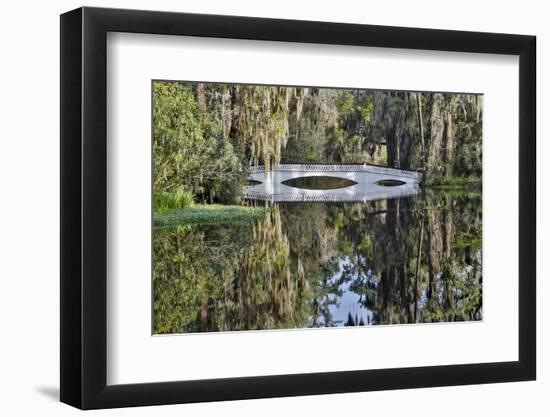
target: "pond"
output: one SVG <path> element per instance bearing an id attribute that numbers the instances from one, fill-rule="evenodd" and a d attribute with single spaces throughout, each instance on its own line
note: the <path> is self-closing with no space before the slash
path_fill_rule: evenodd
<path id="1" fill-rule="evenodd" d="M 153 313 L 154 333 L 174 333 L 380 325 L 482 320 L 482 272 L 481 268 L 482 208 L 481 193 L 424 192 L 415 196 L 358 203 L 254 203 L 268 208 L 259 219 L 214 225 L 184 224 L 154 231 L 154 300 Z"/>

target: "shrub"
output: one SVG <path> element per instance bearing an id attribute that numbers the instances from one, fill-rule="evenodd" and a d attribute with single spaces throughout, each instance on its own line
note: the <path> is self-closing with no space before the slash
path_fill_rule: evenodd
<path id="1" fill-rule="evenodd" d="M 193 194 L 189 191 L 180 189 L 175 192 L 164 192 L 154 195 L 154 207 L 155 211 L 161 212 L 172 209 L 183 209 L 189 207 L 193 204 Z"/>

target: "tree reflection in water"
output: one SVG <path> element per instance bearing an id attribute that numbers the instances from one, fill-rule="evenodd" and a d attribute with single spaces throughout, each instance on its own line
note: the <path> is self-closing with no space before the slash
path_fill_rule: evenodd
<path id="1" fill-rule="evenodd" d="M 482 319 L 481 222 L 481 194 L 425 193 L 417 197 L 352 204 L 295 203 L 271 205 L 264 218 L 258 221 L 218 225 L 186 225 L 154 231 L 154 297 L 153 320 L 155 334 L 318 327 L 356 325 L 400 324 L 476 320 Z"/>

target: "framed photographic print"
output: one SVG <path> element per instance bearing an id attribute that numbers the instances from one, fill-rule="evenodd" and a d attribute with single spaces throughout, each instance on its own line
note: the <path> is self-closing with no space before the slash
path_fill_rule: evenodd
<path id="1" fill-rule="evenodd" d="M 85 409 L 531 380 L 536 376 L 535 257 L 535 37 L 528 36 L 242 17 L 92 8 L 81 8 L 61 15 L 61 401 Z"/>

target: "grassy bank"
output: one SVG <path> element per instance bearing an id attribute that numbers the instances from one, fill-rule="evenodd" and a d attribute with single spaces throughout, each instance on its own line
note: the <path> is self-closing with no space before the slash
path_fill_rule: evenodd
<path id="1" fill-rule="evenodd" d="M 482 185 L 482 177 L 441 177 L 428 182 L 426 185 L 431 188 L 440 189 L 462 189 L 466 188 L 471 189 L 481 189 Z"/>
<path id="2" fill-rule="evenodd" d="M 262 217 L 266 209 L 265 208 L 230 205 L 206 204 L 195 204 L 191 206 L 183 209 L 163 209 L 161 212 L 155 211 L 154 216 L 154 226 L 168 226 L 184 224 L 216 224 L 231 223 L 256 219 Z"/>

